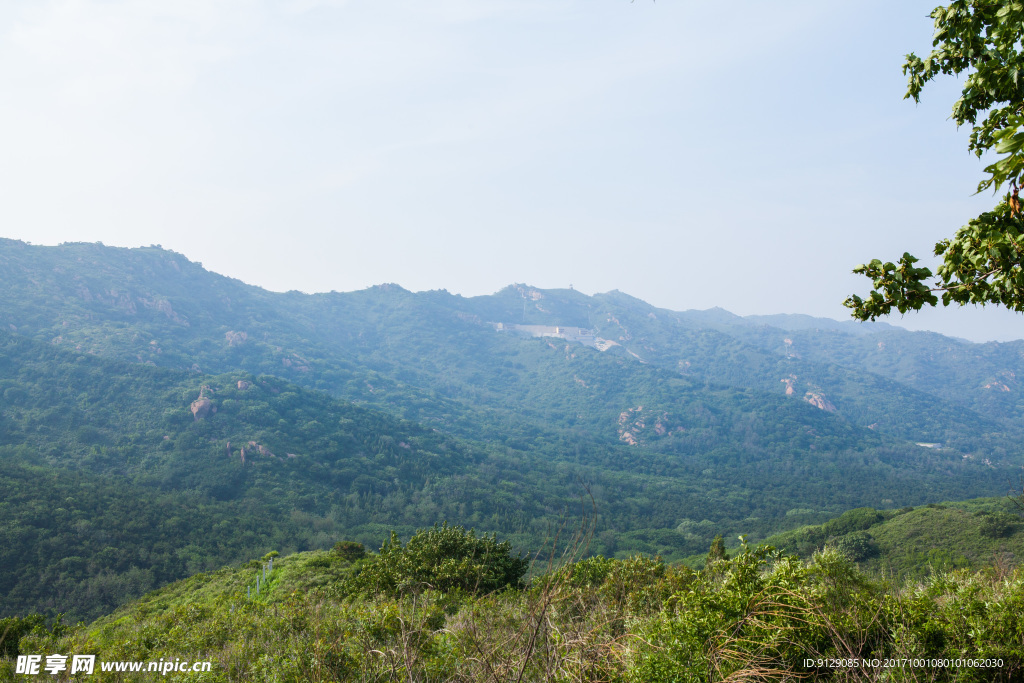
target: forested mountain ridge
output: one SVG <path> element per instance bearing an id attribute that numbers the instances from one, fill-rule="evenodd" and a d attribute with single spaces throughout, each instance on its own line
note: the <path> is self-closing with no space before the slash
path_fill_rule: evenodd
<path id="1" fill-rule="evenodd" d="M 879 374 L 811 358 L 794 332 L 731 321 L 729 314 L 715 314 L 715 327 L 690 319 L 701 315 L 663 311 L 617 292 L 595 296 L 514 285 L 490 297 L 465 298 L 438 291 L 414 294 L 392 284 L 348 294 L 271 293 L 207 271 L 179 255 L 158 248 L 114 249 L 86 243 L 41 248 L 3 239 L 0 249 L 0 394 L 2 525 L 26 559 L 0 577 L 5 610 L 62 608 L 43 599 L 54 586 L 77 596 L 72 610 L 87 615 L 162 582 L 267 550 L 325 547 L 342 535 L 376 546 L 392 528 L 405 532 L 441 519 L 502 533 L 524 550 L 533 549 L 592 493 L 596 507 L 594 552 L 624 555 L 639 551 L 677 559 L 706 548 L 714 534 L 762 536 L 797 524 L 818 522 L 857 506 L 893 507 L 1002 492 L 1020 461 L 1020 429 L 1011 410 L 976 411 L 980 398 L 958 402 Z M 496 330 L 492 322 L 584 326 L 613 343 L 604 351 L 552 337 L 531 338 Z M 1000 345 L 986 357 L 965 344 L 960 364 L 983 374 L 1012 357 L 1015 345 Z M 856 330 L 844 343 L 903 332 Z M 942 442 L 948 449 L 922 449 L 913 441 Z"/>
<path id="2" fill-rule="evenodd" d="M 81 351 L 171 367 L 214 373 L 235 369 L 279 375 L 341 397 L 389 407 L 410 419 L 447 422 L 450 430 L 475 406 L 502 410 L 515 403 L 514 420 L 527 420 L 526 431 L 542 429 L 552 414 L 534 395 L 585 389 L 589 379 L 561 368 L 557 380 L 549 380 L 553 358 L 543 373 L 531 375 L 539 354 L 523 360 L 523 341 L 495 332 L 489 322 L 581 326 L 616 343 L 604 355 L 657 368 L 704 385 L 731 385 L 816 403 L 852 421 L 914 441 L 943 442 L 1015 428 L 1022 408 L 1016 377 L 1024 371 L 1024 343 L 974 344 L 926 333 L 911 333 L 881 325 L 871 332 L 825 320 L 819 331 L 798 317 L 767 317 L 783 327 L 767 326 L 721 312 L 674 312 L 655 308 L 617 291 L 590 297 L 571 290 L 542 290 L 516 285 L 490 296 L 466 298 L 438 291 L 414 294 L 392 284 L 346 294 L 275 294 L 207 271 L 177 254 L 154 247 L 128 250 L 83 243 L 40 248 L 5 239 L 0 242 L 0 324 L 21 334 Z M 621 411 L 636 406 L 617 396 L 609 431 Z M 568 357 L 582 350 L 548 339 Z M 576 418 L 565 409 L 554 416 L 569 423 Z M 985 440 L 961 444 L 966 451 L 983 447 Z M 475 433 L 479 420 L 469 419 L 462 430 Z"/>

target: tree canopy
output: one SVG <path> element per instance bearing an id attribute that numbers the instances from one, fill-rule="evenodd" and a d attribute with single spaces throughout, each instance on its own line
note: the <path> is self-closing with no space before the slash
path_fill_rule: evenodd
<path id="1" fill-rule="evenodd" d="M 363 569 L 357 584 L 374 593 L 401 594 L 428 588 L 444 591 L 456 589 L 471 593 L 488 593 L 507 587 L 520 587 L 529 565 L 529 560 L 513 553 L 509 541 L 498 542 L 494 535 L 484 534 L 478 537 L 473 529 L 467 530 L 462 526 L 450 526 L 447 522 L 419 531 L 403 547 L 394 532 L 381 548 L 378 558 Z"/>
<path id="2" fill-rule="evenodd" d="M 959 0 L 931 12 L 936 28 L 931 53 L 924 59 L 912 53 L 907 56 L 903 68 L 909 79 L 906 97 L 918 101 L 923 87 L 940 74 L 953 75 L 967 74 L 961 96 L 953 105 L 952 118 L 958 126 L 970 123 L 972 127 L 968 149 L 980 158 L 989 151 L 999 157 L 986 167 L 977 192 L 991 189 L 998 194 L 1005 186 L 1006 190 L 994 208 L 971 220 L 952 237 L 937 242 L 933 252 L 943 260 L 934 274 L 929 268 L 914 265 L 920 260 L 906 252 L 894 263 L 876 259 L 853 270 L 872 279 L 873 289 L 865 299 L 853 294 L 843 304 L 852 309 L 853 318 L 870 321 L 895 309 L 902 313 L 938 304 L 999 304 L 1017 311 L 1024 311 L 1024 217 L 1018 192 L 1024 172 L 1024 55 L 1020 46 L 1024 30 L 1024 4 L 1007 0 Z"/>

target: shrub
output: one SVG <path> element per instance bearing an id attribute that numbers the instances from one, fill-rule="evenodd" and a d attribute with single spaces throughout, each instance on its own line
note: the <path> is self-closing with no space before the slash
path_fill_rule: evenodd
<path id="1" fill-rule="evenodd" d="M 357 579 L 357 587 L 370 592 L 396 594 L 415 592 L 428 588 L 443 591 L 461 590 L 470 593 L 487 593 L 507 587 L 520 587 L 530 561 L 512 554 L 509 542 L 497 542 L 495 537 L 487 534 L 477 537 L 474 530 L 445 524 L 418 531 L 403 547 L 394 532 L 383 545 L 378 558 L 366 566 Z"/>
<path id="2" fill-rule="evenodd" d="M 866 530 L 884 520 L 884 515 L 869 506 L 848 511 L 839 517 L 824 524 L 822 529 L 826 536 L 842 536 L 855 531 Z"/>
<path id="3" fill-rule="evenodd" d="M 350 541 L 338 541 L 333 548 L 333 552 L 341 558 L 350 562 L 354 562 L 365 557 L 366 553 L 365 548 L 361 543 Z"/>
<path id="4" fill-rule="evenodd" d="M 44 629 L 44 617 L 39 614 L 34 614 L 24 617 L 11 617 L 0 619 L 0 657 L 15 657 L 20 654 L 18 646 L 21 637 L 35 630 Z"/>
<path id="5" fill-rule="evenodd" d="M 724 560 L 728 560 L 729 556 L 725 548 L 724 541 L 722 535 L 718 534 L 714 538 L 709 550 L 705 564 L 710 565 L 717 561 Z"/>
<path id="6" fill-rule="evenodd" d="M 878 548 L 876 542 L 869 532 L 861 530 L 851 533 L 836 540 L 834 544 L 837 549 L 852 561 L 861 561 L 878 554 Z"/>
<path id="7" fill-rule="evenodd" d="M 1001 538 L 1010 534 L 1014 529 L 1019 520 L 1012 515 L 1002 511 L 995 513 L 983 513 L 979 529 L 982 536 L 990 538 Z"/>

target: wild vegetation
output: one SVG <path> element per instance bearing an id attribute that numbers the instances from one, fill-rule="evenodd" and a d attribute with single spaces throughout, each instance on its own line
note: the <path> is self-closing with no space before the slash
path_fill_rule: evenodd
<path id="1" fill-rule="evenodd" d="M 389 540 L 379 555 L 365 554 L 356 544 L 274 558 L 271 571 L 263 575 L 271 556 L 169 585 L 87 626 L 46 628 L 37 617 L 5 624 L 21 635 L 17 652 L 95 654 L 98 661 L 208 660 L 214 664 L 210 673 L 179 675 L 178 680 L 229 681 L 706 681 L 710 680 L 1013 681 L 1024 672 L 1024 627 L 1018 615 L 1024 602 L 1024 571 L 1005 568 L 938 572 L 919 582 L 894 583 L 867 576 L 842 552 L 832 546 L 805 559 L 743 542 L 731 558 L 722 550 L 710 553 L 705 567 L 698 571 L 646 557 L 577 559 L 580 538 L 523 584 L 528 563 L 503 544 L 456 527 L 436 527 L 421 531 L 404 544 Z M 96 680 L 147 680 L 145 676 L 97 672 Z M 0 665 L 11 677 L 14 653 L 8 645 Z M 252 591 L 262 575 L 262 592 Z"/>
<path id="2" fill-rule="evenodd" d="M 770 421 L 756 394 L 727 389 L 702 390 L 700 402 L 676 404 L 675 414 L 685 430 L 654 448 L 582 439 L 569 448 L 567 434 L 544 445 L 544 437 L 516 448 L 498 442 L 466 439 L 347 402 L 276 377 L 238 372 L 208 375 L 95 357 L 0 331 L 0 388 L 6 400 L 0 412 L 0 540 L 13 552 L 0 569 L 0 615 L 67 612 L 74 619 L 93 618 L 154 587 L 276 548 L 286 552 L 326 548 L 343 536 L 377 547 L 393 529 L 407 535 L 425 522 L 445 520 L 503 534 L 519 549 L 536 548 L 588 489 L 599 509 L 591 552 L 626 557 L 639 552 L 677 560 L 699 551 L 718 533 L 763 538 L 772 531 L 825 518 L 861 503 L 923 503 L 927 496 L 984 494 L 1006 481 L 1003 468 L 982 467 L 950 450 L 925 449 L 858 429 L 806 404 L 774 398 Z M 697 392 L 686 379 L 646 387 L 647 398 Z M 794 476 L 806 482 L 795 490 Z"/>
<path id="3" fill-rule="evenodd" d="M 384 285 L 353 294 L 275 294 L 223 277 L 160 247 L 126 250 L 82 243 L 46 249 L 0 239 L 0 545 L 0 680 L 14 680 L 18 656 L 93 653 L 101 662 L 210 660 L 214 670 L 174 678 L 209 681 L 832 681 L 1009 681 L 1024 678 L 1024 529 L 1021 498 L 935 502 L 1001 492 L 1022 467 L 1024 342 L 979 345 L 877 325 L 858 328 L 793 315 L 741 319 L 723 311 L 667 312 L 616 291 L 594 296 L 517 285 L 474 299 Z M 1024 137 L 1019 78 L 1024 10 L 1020 3 L 960 0 L 935 10 L 934 51 L 925 59 L 908 54 L 909 98 L 940 74 L 967 74 L 952 118 L 973 127 L 969 149 L 1005 155 L 987 167 L 979 189 L 1010 187 L 998 204 L 934 248 L 944 261 L 934 276 L 911 255 L 856 268 L 872 279 L 873 292 L 845 302 L 862 321 L 939 303 L 996 303 L 1022 311 Z M 507 332 L 507 323 L 586 327 L 601 341 L 596 347 Z M 584 491 L 592 508 L 582 536 L 561 537 Z M 108 672 L 100 668 L 95 680 L 164 680 L 164 675 Z"/>
<path id="4" fill-rule="evenodd" d="M 393 529 L 406 536 L 423 524 L 443 520 L 501 534 L 518 549 L 535 549 L 588 489 L 599 506 L 591 552 L 622 558 L 641 553 L 676 561 L 702 551 L 716 534 L 758 539 L 798 525 L 820 523 L 859 505 L 888 511 L 932 501 L 1002 493 L 1020 463 L 1021 354 L 1016 345 L 967 345 L 935 335 L 911 335 L 880 326 L 863 329 L 794 317 L 747 321 L 722 312 L 680 314 L 655 308 L 617 292 L 595 296 L 514 286 L 489 297 L 467 299 L 442 292 L 411 293 L 391 285 L 351 294 L 273 294 L 206 271 L 179 255 L 157 248 L 129 250 L 79 244 L 45 249 L 3 239 L 0 243 L 0 434 L 0 534 L 6 547 L 18 550 L 0 568 L 0 615 L 67 612 L 73 619 L 93 618 L 156 586 L 276 549 L 286 552 L 328 548 L 340 537 L 378 547 Z M 604 352 L 553 338 L 529 339 L 493 330 L 491 321 L 586 325 L 616 344 Z M 940 442 L 943 448 L 923 448 L 913 442 Z"/>
<path id="5" fill-rule="evenodd" d="M 993 565 L 1015 565 L 1024 554 L 1024 523 L 1014 502 L 1021 499 L 1002 497 L 944 503 L 890 510 L 863 508 L 851 510 L 825 524 L 806 526 L 772 536 L 765 542 L 806 559 L 829 545 L 841 551 L 868 573 L 900 580 L 920 580 L 940 571 L 956 569 L 978 570 Z"/>

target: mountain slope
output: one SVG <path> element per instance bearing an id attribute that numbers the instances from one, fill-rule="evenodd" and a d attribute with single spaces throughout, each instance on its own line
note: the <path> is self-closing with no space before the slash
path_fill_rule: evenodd
<path id="1" fill-rule="evenodd" d="M 797 333 L 738 322 L 722 311 L 699 316 L 656 309 L 618 291 L 589 297 L 578 292 L 512 286 L 490 297 L 465 298 L 438 291 L 414 294 L 392 284 L 349 294 L 272 293 L 206 271 L 182 256 L 156 248 L 126 250 L 79 244 L 40 248 L 0 239 L 0 395 L 1 527 L 23 558 L 0 570 L 4 609 L 61 608 L 47 596 L 66 590 L 80 614 L 95 614 L 116 599 L 181 576 L 264 550 L 322 548 L 345 536 L 376 546 L 392 528 L 403 531 L 445 520 L 503 533 L 523 549 L 536 548 L 585 500 L 597 530 L 594 552 L 624 555 L 640 551 L 676 559 L 705 549 L 716 532 L 758 538 L 790 526 L 823 521 L 846 509 L 866 505 L 887 508 L 1000 492 L 1021 461 L 1021 427 L 1011 411 L 974 410 L 984 402 L 939 396 L 927 382 L 912 383 L 864 370 L 854 349 L 872 334 L 836 332 L 786 344 Z M 1013 349 L 1005 344 L 985 356 L 966 346 L 951 381 L 989 370 Z M 601 341 L 590 346 L 557 336 L 533 337 L 512 325 L 587 326 Z M 803 349 L 827 338 L 843 364 Z M 942 442 L 945 448 L 923 448 L 913 442 Z"/>
<path id="2" fill-rule="evenodd" d="M 552 459 L 545 453 L 459 439 L 266 376 L 241 373 L 207 376 L 65 352 L 55 347 L 0 332 L 0 391 L 6 400 L 0 414 L 0 527 L 6 547 L 18 550 L 0 570 L 4 610 L 50 609 L 91 616 L 151 587 L 272 547 L 295 551 L 327 546 L 343 536 L 376 545 L 393 529 L 405 532 L 441 519 L 508 534 L 523 548 L 537 548 L 590 491 L 596 506 L 597 553 L 645 551 L 678 558 L 703 548 L 717 531 L 764 534 L 789 521 L 824 517 L 837 506 L 889 500 L 913 502 L 957 490 L 984 491 L 993 485 L 996 472 L 947 453 L 900 446 L 866 430 L 865 434 L 805 405 L 779 399 L 771 426 L 756 416 L 759 398 L 724 388 L 705 394 L 699 413 L 672 415 L 686 431 L 650 448 L 622 443 L 601 449 L 590 443 Z M 787 511 L 816 506 L 793 520 Z M 687 390 L 668 385 L 666 395 Z"/>
<path id="3" fill-rule="evenodd" d="M 1024 523 L 1017 509 L 1004 497 L 937 503 L 895 510 L 855 509 L 821 525 L 809 525 L 770 537 L 766 542 L 788 553 L 796 553 L 806 558 L 828 545 L 836 546 L 867 570 L 876 574 L 903 579 L 922 579 L 934 573 L 959 568 L 975 570 L 991 565 L 1003 569 L 1019 563 L 1024 553 Z"/>

